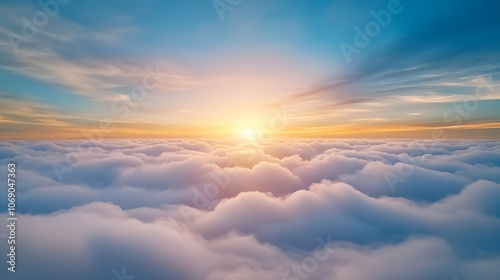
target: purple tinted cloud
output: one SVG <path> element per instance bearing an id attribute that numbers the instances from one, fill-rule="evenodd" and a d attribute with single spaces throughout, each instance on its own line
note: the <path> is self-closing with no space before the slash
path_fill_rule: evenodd
<path id="1" fill-rule="evenodd" d="M 14 278 L 3 269 L 0 274 L 8 279 L 112 279 L 111 270 L 121 271 L 122 266 L 137 279 L 311 279 L 318 280 L 411 279 L 497 279 L 500 262 L 500 188 L 499 143 L 484 141 L 443 141 L 432 143 L 421 141 L 344 140 L 334 141 L 313 140 L 277 141 L 254 151 L 244 149 L 235 141 L 153 140 L 115 140 L 88 145 L 82 142 L 0 142 L 0 165 L 14 161 L 18 165 L 19 237 L 19 268 Z M 65 166 L 68 155 L 76 152 L 80 160 L 58 179 L 52 167 L 55 163 Z M 404 178 L 391 188 L 385 178 L 386 173 Z M 414 170 L 407 175 L 400 172 L 405 169 Z M 6 170 L 1 170 L 0 175 L 5 177 Z"/>

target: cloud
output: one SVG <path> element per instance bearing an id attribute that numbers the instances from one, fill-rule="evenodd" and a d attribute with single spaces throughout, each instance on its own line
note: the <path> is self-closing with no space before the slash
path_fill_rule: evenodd
<path id="1" fill-rule="evenodd" d="M 18 141 L 0 143 L 0 166 L 14 161 L 18 167 L 18 214 L 23 226 L 18 229 L 20 264 L 14 279 L 79 279 L 112 278 L 111 270 L 125 267 L 128 274 L 140 279 L 306 279 L 381 279 L 495 279 L 500 259 L 500 209 L 498 205 L 500 194 L 497 153 L 500 145 L 497 141 L 468 141 L 348 140 L 291 140 L 275 141 L 260 148 L 244 148 L 233 140 L 112 140 L 100 142 L 70 141 L 46 142 Z M 385 178 L 385 173 L 402 177 L 392 189 Z M 53 168 L 54 164 L 65 171 L 58 178 Z M 6 177 L 6 170 L 0 170 L 0 176 Z M 411 168 L 411 173 L 401 172 Z"/>

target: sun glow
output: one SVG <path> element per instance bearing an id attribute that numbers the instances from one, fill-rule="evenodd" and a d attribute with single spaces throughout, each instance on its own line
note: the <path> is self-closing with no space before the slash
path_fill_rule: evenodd
<path id="1" fill-rule="evenodd" d="M 247 140 L 252 140 L 255 136 L 255 130 L 250 128 L 247 128 L 242 130 L 242 136 Z"/>

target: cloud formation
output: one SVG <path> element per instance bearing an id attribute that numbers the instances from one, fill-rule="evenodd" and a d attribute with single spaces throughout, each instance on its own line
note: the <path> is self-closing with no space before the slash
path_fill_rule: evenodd
<path id="1" fill-rule="evenodd" d="M 500 262 L 500 205 L 500 144 L 496 141 L 391 141 L 390 140 L 283 140 L 252 148 L 232 140 L 116 140 L 90 143 L 83 141 L 40 142 L 22 141 L 0 142 L 0 165 L 15 161 L 18 167 L 19 242 L 19 266 L 14 278 L 3 269 L 0 274 L 8 279 L 90 279 L 113 278 L 111 271 L 126 268 L 126 273 L 140 279 L 312 279 L 316 280 L 411 279 L 497 279 Z M 393 183 L 386 178 L 401 178 Z"/>

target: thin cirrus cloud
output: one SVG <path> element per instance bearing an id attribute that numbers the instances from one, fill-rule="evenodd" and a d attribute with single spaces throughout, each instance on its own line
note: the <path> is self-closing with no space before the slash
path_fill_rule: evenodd
<path id="1" fill-rule="evenodd" d="M 15 277 L 45 279 L 112 277 L 110 271 L 125 267 L 128 274 L 143 279 L 283 279 L 295 279 L 304 272 L 311 279 L 389 279 L 393 277 L 408 279 L 444 279 L 456 276 L 460 279 L 496 279 L 500 262 L 500 245 L 496 237 L 500 234 L 499 182 L 500 146 L 494 141 L 449 140 L 445 141 L 391 141 L 354 139 L 334 141 L 312 140 L 277 141 L 265 145 L 262 150 L 241 149 L 237 141 L 209 140 L 118 140 L 91 143 L 83 141 L 34 142 L 28 141 L 4 142 L 0 144 L 0 163 L 15 162 L 19 165 L 19 190 L 19 214 L 24 226 L 18 233 L 23 245 L 19 250 L 24 264 Z M 385 180 L 386 173 L 403 178 L 394 185 Z M 72 165 L 67 165 L 68 158 L 79 159 Z M 301 272 L 293 272 L 296 266 L 301 267 Z M 61 173 L 63 167 L 71 168 Z"/>

